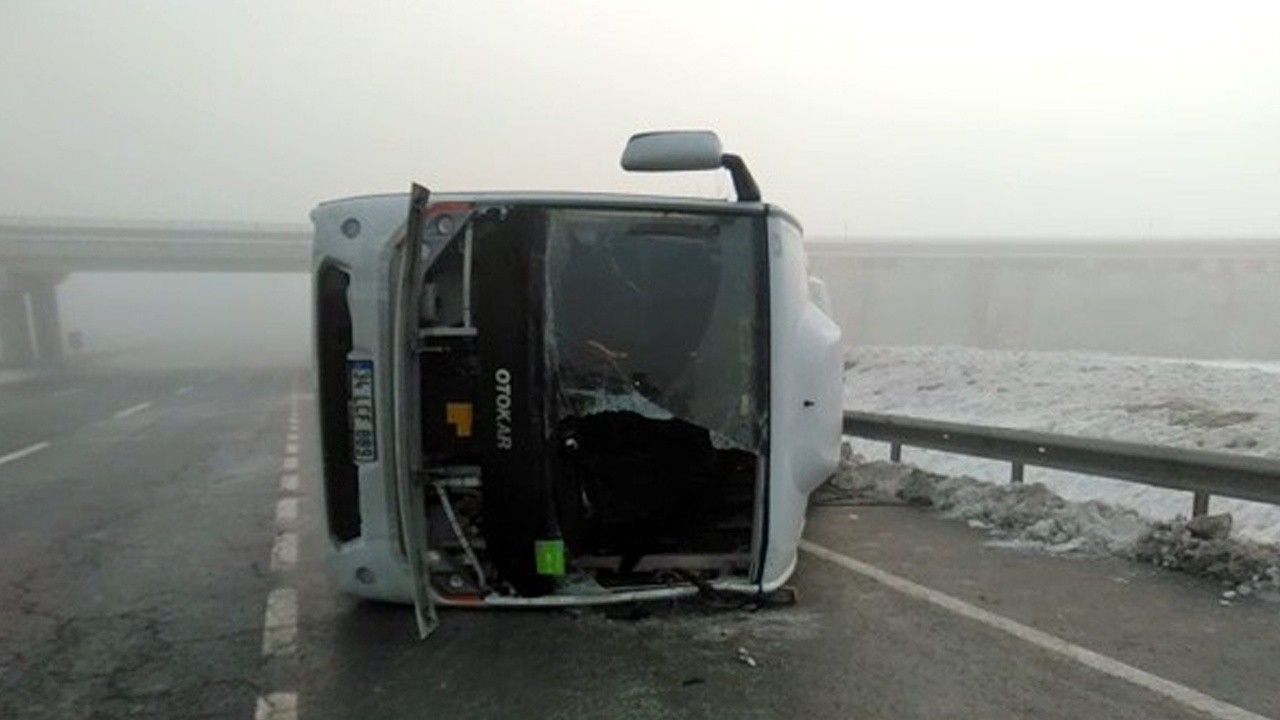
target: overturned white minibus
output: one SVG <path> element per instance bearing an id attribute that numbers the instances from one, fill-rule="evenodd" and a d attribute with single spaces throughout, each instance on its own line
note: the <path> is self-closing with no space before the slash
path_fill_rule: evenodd
<path id="1" fill-rule="evenodd" d="M 331 567 L 342 589 L 363 597 L 414 604 L 423 635 L 436 625 L 435 606 L 544 606 L 609 603 L 682 596 L 708 589 L 761 595 L 778 589 L 793 571 L 809 493 L 833 471 L 837 462 L 842 405 L 840 331 L 828 315 L 824 287 L 808 275 L 799 222 L 762 200 L 746 166 L 709 131 L 636 134 L 625 148 L 622 167 L 638 171 L 729 169 L 737 192 L 736 201 L 612 194 L 548 193 L 432 193 L 415 185 L 409 194 L 358 197 L 323 203 L 314 212 L 315 365 Z"/>

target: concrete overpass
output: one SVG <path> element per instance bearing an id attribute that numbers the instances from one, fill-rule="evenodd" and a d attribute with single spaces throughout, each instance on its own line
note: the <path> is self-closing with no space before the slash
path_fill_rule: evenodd
<path id="1" fill-rule="evenodd" d="M 1275 318 L 1280 315 L 1280 238 L 1148 238 L 921 238 L 861 239 L 849 242 L 810 240 L 811 270 L 827 283 L 838 320 L 851 342 L 872 345 L 947 345 L 1026 350 L 1086 350 L 1133 355 L 1280 360 L 1280 334 L 1275 331 Z"/>
<path id="2" fill-rule="evenodd" d="M 0 367 L 55 366 L 63 359 L 63 342 L 56 286 L 72 272 L 306 272 L 309 258 L 309 229 L 308 225 L 97 221 L 76 221 L 0 219 Z"/>
<path id="3" fill-rule="evenodd" d="M 1070 348 L 1175 356 L 1204 355 L 1210 347 L 1221 357 L 1280 358 L 1280 340 L 1271 329 L 1280 304 L 1280 238 L 1147 240 L 1127 238 L 902 238 L 841 241 L 812 237 L 809 247 L 815 273 L 827 280 L 842 326 L 856 329 L 860 341 L 875 344 L 953 344 L 1047 350 Z M 56 285 L 72 272 L 305 272 L 308 266 L 310 229 L 308 225 L 34 220 L 0 219 L 0 366 L 56 365 L 64 354 Z"/>

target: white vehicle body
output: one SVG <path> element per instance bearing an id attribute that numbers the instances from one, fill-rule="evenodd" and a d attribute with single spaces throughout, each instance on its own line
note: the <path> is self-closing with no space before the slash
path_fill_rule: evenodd
<path id="1" fill-rule="evenodd" d="M 842 412 L 840 330 L 828 316 L 824 287 L 808 275 L 800 226 L 788 213 L 762 202 L 574 193 L 430 193 L 415 186 L 414 193 L 360 197 L 324 203 L 313 212 L 317 380 L 331 568 L 341 589 L 361 597 L 416 604 L 422 634 L 435 626 L 434 607 L 598 604 L 690 595 L 708 588 L 752 594 L 778 590 L 793 572 L 809 494 L 836 468 Z"/>

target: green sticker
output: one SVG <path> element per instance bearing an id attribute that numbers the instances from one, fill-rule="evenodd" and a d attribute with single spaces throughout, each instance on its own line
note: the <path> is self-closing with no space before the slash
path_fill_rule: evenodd
<path id="1" fill-rule="evenodd" d="M 535 552 L 537 573 L 541 575 L 563 576 L 565 572 L 565 553 L 563 540 L 556 539 L 552 540 L 541 540 L 535 541 Z"/>

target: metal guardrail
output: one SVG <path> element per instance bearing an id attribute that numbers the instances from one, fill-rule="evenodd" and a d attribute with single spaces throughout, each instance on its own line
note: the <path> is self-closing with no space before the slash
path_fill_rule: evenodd
<path id="1" fill-rule="evenodd" d="M 1195 493 L 1193 516 L 1207 514 L 1210 495 L 1219 495 L 1280 505 L 1280 460 L 1102 439 L 948 422 L 893 415 L 848 411 L 844 412 L 843 434 L 890 444 L 891 461 L 900 462 L 903 445 L 1011 462 L 1011 482 L 1022 482 L 1027 465 L 1131 481 Z"/>

